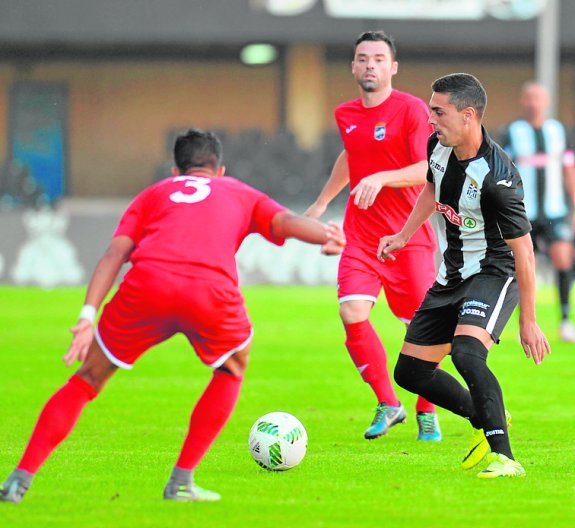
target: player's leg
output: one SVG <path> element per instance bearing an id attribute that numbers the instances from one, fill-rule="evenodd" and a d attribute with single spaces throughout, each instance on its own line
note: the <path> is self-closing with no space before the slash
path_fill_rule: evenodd
<path id="1" fill-rule="evenodd" d="M 380 263 L 381 278 L 388 305 L 396 317 L 408 325 L 422 302 L 428 290 L 432 285 L 436 276 L 435 257 L 434 251 L 426 250 L 406 250 L 398 253 L 396 260 Z M 419 394 L 416 401 L 416 416 L 418 428 L 418 439 L 424 441 L 441 441 L 441 432 L 438 417 L 435 411 L 435 405 Z"/>
<path id="2" fill-rule="evenodd" d="M 370 386 L 379 402 L 384 402 L 392 406 L 398 406 L 399 402 L 393 388 L 387 366 L 387 357 L 384 346 L 369 319 L 369 315 L 373 305 L 373 301 L 362 300 L 342 301 L 339 312 L 346 332 L 346 339 L 345 344 L 350 356 L 362 378 Z"/>
<path id="3" fill-rule="evenodd" d="M 405 411 L 395 393 L 387 365 L 387 354 L 383 345 L 369 318 L 371 311 L 381 289 L 381 280 L 379 276 L 377 259 L 361 248 L 347 246 L 341 258 L 338 271 L 338 297 L 340 304 L 340 315 L 346 334 L 345 346 L 362 379 L 368 384 L 376 397 L 377 403 L 374 419 L 364 435 L 369 440 L 386 434 L 390 427 L 405 420 Z"/>
<path id="4" fill-rule="evenodd" d="M 429 291 L 409 326 L 404 343 L 395 368 L 395 380 L 400 386 L 413 393 L 421 395 L 433 403 L 469 420 L 474 427 L 479 427 L 479 422 L 470 393 L 457 379 L 437 367 L 439 363 L 451 349 L 451 343 L 458 320 L 458 306 L 463 293 L 457 290 L 453 291 L 445 290 L 439 285 L 434 285 Z"/>
<path id="5" fill-rule="evenodd" d="M 346 334 L 345 344 L 349 354 L 362 378 L 371 388 L 378 402 L 374 419 L 364 435 L 366 439 L 374 439 L 387 433 L 390 427 L 405 420 L 406 414 L 394 391 L 387 365 L 387 355 L 382 342 L 369 319 L 372 308 L 381 289 L 381 281 L 377 272 L 378 261 L 361 249 L 349 246 L 340 259 L 338 274 L 338 296 L 340 304 L 340 314 Z"/>
<path id="6" fill-rule="evenodd" d="M 8 478 L 0 490 L 0 500 L 15 502 L 20 502 L 23 496 L 31 484 L 32 479 L 40 467 L 60 443 L 67 437 L 74 427 L 86 404 L 95 398 L 108 380 L 117 369 L 103 353 L 98 343 L 94 339 L 84 363 L 76 373 L 48 400 L 40 414 L 33 432 L 22 457 L 16 468 Z"/>
<path id="7" fill-rule="evenodd" d="M 460 326 L 453 341 L 452 357 L 454 365 L 467 383 L 478 416 L 470 444 L 462 462 L 462 469 L 469 469 L 477 465 L 491 449 L 492 455 L 488 460 L 489 466 L 477 476 L 481 478 L 492 478 L 500 476 L 524 476 L 525 472 L 519 463 L 514 461 L 509 441 L 508 430 L 511 424 L 511 415 L 505 410 L 501 387 L 496 377 L 488 367 L 486 361 L 489 349 L 493 343 L 488 333 L 474 326 Z"/>
<path id="8" fill-rule="evenodd" d="M 481 478 L 491 478 L 499 476 L 522 476 L 526 473 L 514 459 L 509 441 L 508 428 L 510 418 L 505 409 L 501 387 L 496 377 L 487 365 L 487 355 L 493 344 L 499 341 L 499 336 L 518 303 L 519 295 L 516 281 L 511 278 L 496 278 L 478 275 L 473 280 L 461 308 L 458 323 L 452 345 L 452 361 L 468 386 L 477 416 L 477 422 L 473 436 L 479 438 L 481 429 L 488 445 L 484 442 L 475 449 L 480 453 L 490 448 L 494 456 L 486 470 L 480 474 Z M 464 458 L 463 467 L 473 467 L 472 463 L 466 463 Z M 471 455 L 473 462 L 478 459 L 479 455 Z"/>
<path id="9" fill-rule="evenodd" d="M 203 362 L 214 369 L 212 378 L 194 407 L 190 419 L 187 433 L 174 468 L 164 489 L 165 500 L 188 501 L 216 501 L 221 498 L 218 493 L 200 488 L 194 481 L 194 471 L 220 433 L 232 414 L 238 399 L 248 361 L 253 331 L 245 309 L 242 296 L 235 286 L 226 283 L 209 286 L 201 282 L 187 285 L 182 294 L 183 306 L 187 306 L 186 312 L 182 311 L 183 322 L 180 329 L 186 336 Z"/>
<path id="10" fill-rule="evenodd" d="M 168 500 L 187 501 L 216 501 L 221 498 L 219 494 L 199 487 L 193 481 L 193 472 L 221 431 L 230 417 L 237 402 L 245 370 L 247 366 L 250 344 L 243 348 L 225 361 L 219 368 L 214 369 L 213 377 L 196 404 L 191 415 L 188 432 L 183 444 L 180 454 L 164 491 L 164 498 Z"/>
<path id="11" fill-rule="evenodd" d="M 555 273 L 556 285 L 560 302 L 561 320 L 559 331 L 560 338 L 564 341 L 569 342 L 575 342 L 575 328 L 570 319 L 571 314 L 570 293 L 572 284 L 573 252 L 573 246 L 571 241 L 563 240 L 554 240 L 549 247 L 549 253 Z"/>

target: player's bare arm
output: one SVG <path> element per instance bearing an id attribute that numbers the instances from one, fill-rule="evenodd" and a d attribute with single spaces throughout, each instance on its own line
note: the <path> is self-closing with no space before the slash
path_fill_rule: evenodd
<path id="1" fill-rule="evenodd" d="M 96 312 L 112 287 L 122 266 L 128 259 L 135 246 L 134 242 L 127 236 L 119 236 L 113 238 L 105 253 L 98 263 L 94 271 L 89 284 L 85 300 L 85 306 L 93 306 Z M 69 366 L 77 359 L 82 362 L 84 361 L 93 338 L 93 319 L 83 317 L 81 313 L 78 323 L 70 329 L 74 336 L 71 345 L 62 360 Z"/>
<path id="2" fill-rule="evenodd" d="M 318 219 L 323 214 L 330 203 L 345 187 L 349 182 L 349 174 L 347 154 L 344 149 L 336 160 L 332 169 L 330 176 L 315 202 L 304 212 L 304 216 Z"/>
<path id="3" fill-rule="evenodd" d="M 552 352 L 548 341 L 536 322 L 536 292 L 535 261 L 531 236 L 527 234 L 519 238 L 505 241 L 512 249 L 515 260 L 516 274 L 520 295 L 520 340 L 527 358 L 531 357 L 536 364 L 540 364 L 546 355 Z"/>
<path id="4" fill-rule="evenodd" d="M 296 238 L 305 242 L 321 245 L 322 253 L 330 255 L 333 254 L 341 254 L 345 245 L 345 236 L 341 227 L 332 222 L 325 224 L 315 219 L 298 215 L 288 211 L 283 211 L 275 215 L 272 221 L 272 229 L 275 236 L 281 238 Z"/>
<path id="5" fill-rule="evenodd" d="M 412 211 L 403 228 L 398 234 L 381 237 L 377 252 L 377 256 L 380 261 L 387 260 L 395 260 L 395 256 L 392 253 L 404 247 L 407 243 L 415 231 L 431 216 L 435 210 L 435 186 L 432 182 L 427 182 L 422 190 Z"/>
<path id="6" fill-rule="evenodd" d="M 378 194 L 383 187 L 401 188 L 425 184 L 428 165 L 427 161 L 423 160 L 401 169 L 377 172 L 362 179 L 358 184 L 351 192 L 354 197 L 354 204 L 361 209 L 366 209 L 373 205 Z"/>

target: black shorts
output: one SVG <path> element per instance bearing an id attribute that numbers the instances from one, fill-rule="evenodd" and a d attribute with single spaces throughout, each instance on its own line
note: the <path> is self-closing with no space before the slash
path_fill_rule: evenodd
<path id="1" fill-rule="evenodd" d="M 551 244 L 560 241 L 573 242 L 573 233 L 571 225 L 566 216 L 554 219 L 538 220 L 532 222 L 531 236 L 535 250 L 541 252 L 545 252 Z"/>
<path id="2" fill-rule="evenodd" d="M 498 343 L 502 331 L 519 301 L 519 291 L 515 278 L 483 274 L 477 274 L 457 285 L 448 287 L 435 283 L 428 291 L 420 307 L 416 312 L 408 328 L 405 341 L 417 345 L 428 346 L 452 342 L 457 325 L 472 325 L 485 329 L 491 336 L 494 342 Z"/>

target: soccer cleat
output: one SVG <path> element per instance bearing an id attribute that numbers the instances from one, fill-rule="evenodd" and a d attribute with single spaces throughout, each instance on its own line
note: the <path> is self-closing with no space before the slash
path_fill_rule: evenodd
<path id="1" fill-rule="evenodd" d="M 575 342 L 575 328 L 573 324 L 570 320 L 566 319 L 561 322 L 559 330 L 560 339 L 564 342 Z"/>
<path id="2" fill-rule="evenodd" d="M 16 503 L 20 503 L 28 489 L 28 485 L 24 483 L 22 479 L 18 478 L 17 470 L 11 474 L 0 488 L 0 501 Z"/>
<path id="3" fill-rule="evenodd" d="M 405 422 L 407 415 L 405 409 L 401 403 L 397 406 L 389 406 L 384 402 L 380 402 L 376 408 L 375 416 L 370 426 L 365 432 L 364 437 L 369 440 L 374 439 L 386 434 L 391 427 L 399 423 Z"/>
<path id="4" fill-rule="evenodd" d="M 491 479 L 503 477 L 505 478 L 516 477 L 525 477 L 526 473 L 525 470 L 519 462 L 513 460 L 502 454 L 492 452 L 487 455 L 488 466 L 477 475 L 480 479 Z"/>
<path id="5" fill-rule="evenodd" d="M 418 412 L 416 417 L 419 430 L 417 439 L 424 441 L 440 441 L 442 437 L 437 414 L 433 412 Z"/>
<path id="6" fill-rule="evenodd" d="M 201 488 L 194 483 L 183 485 L 179 485 L 171 481 L 169 481 L 164 490 L 163 496 L 165 500 L 171 500 L 185 502 L 213 502 L 218 501 L 222 498 L 218 493 Z"/>
<path id="7" fill-rule="evenodd" d="M 465 470 L 473 468 L 482 461 L 490 450 L 489 444 L 485 436 L 483 429 L 475 429 L 474 427 L 472 438 L 466 454 L 461 463 L 461 468 Z M 505 415 L 508 430 L 511 426 L 511 414 L 505 409 Z"/>

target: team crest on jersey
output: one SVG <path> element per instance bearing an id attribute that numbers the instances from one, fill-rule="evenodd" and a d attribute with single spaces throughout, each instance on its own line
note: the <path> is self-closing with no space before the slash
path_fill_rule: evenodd
<path id="1" fill-rule="evenodd" d="M 384 123 L 378 123 L 375 125 L 374 132 L 374 139 L 378 141 L 380 141 L 384 139 L 386 134 L 386 124 Z"/>
<path id="2" fill-rule="evenodd" d="M 469 186 L 466 192 L 466 196 L 472 199 L 478 198 L 477 197 L 478 192 L 479 190 L 478 185 L 472 178 Z"/>

